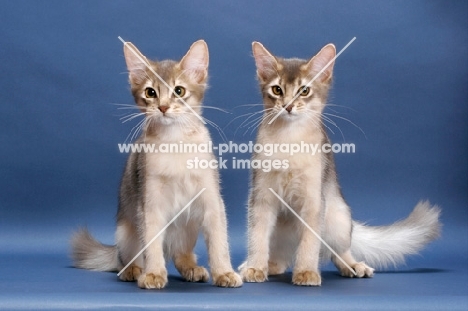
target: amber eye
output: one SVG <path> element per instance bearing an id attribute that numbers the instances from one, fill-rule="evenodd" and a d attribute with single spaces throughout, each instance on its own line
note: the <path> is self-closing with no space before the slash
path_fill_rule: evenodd
<path id="1" fill-rule="evenodd" d="M 176 86 L 174 89 L 174 93 L 180 97 L 183 97 L 185 95 L 186 91 L 184 87 L 180 86 Z"/>
<path id="2" fill-rule="evenodd" d="M 145 96 L 148 98 L 154 98 L 158 97 L 156 95 L 156 91 L 152 88 L 149 87 L 145 89 Z"/>
<path id="3" fill-rule="evenodd" d="M 279 96 L 283 95 L 283 92 L 280 86 L 276 85 L 274 86 L 272 86 L 272 90 L 273 94 Z"/>
<path id="4" fill-rule="evenodd" d="M 299 92 L 301 96 L 307 96 L 309 94 L 310 90 L 310 89 L 311 88 L 307 87 L 302 86 L 299 90 L 298 92 Z"/>

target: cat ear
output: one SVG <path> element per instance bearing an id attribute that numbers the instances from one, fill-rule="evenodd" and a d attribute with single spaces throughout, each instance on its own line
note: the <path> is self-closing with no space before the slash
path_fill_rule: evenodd
<path id="1" fill-rule="evenodd" d="M 207 76 L 207 72 L 209 61 L 209 57 L 208 46 L 204 40 L 199 40 L 192 44 L 189 50 L 180 62 L 180 67 L 184 72 L 186 76 L 193 80 L 197 83 L 202 83 L 206 80 Z"/>
<path id="2" fill-rule="evenodd" d="M 144 55 L 130 42 L 125 42 L 124 47 L 124 54 L 127 66 L 129 73 L 129 78 L 131 83 L 136 83 L 140 82 L 146 78 L 146 69 L 148 65 L 148 61 Z"/>
<path id="3" fill-rule="evenodd" d="M 278 65 L 276 58 L 260 43 L 255 41 L 252 44 L 253 55 L 255 59 L 257 70 L 257 75 L 260 80 L 263 81 L 267 80 L 268 78 L 277 73 Z"/>
<path id="4" fill-rule="evenodd" d="M 311 74 L 311 75 L 315 76 L 323 69 L 323 71 L 317 79 L 318 81 L 323 82 L 327 82 L 331 79 L 333 71 L 334 61 L 336 54 L 336 49 L 333 44 L 329 44 L 322 48 L 320 52 L 311 59 L 307 64 L 307 68 Z"/>

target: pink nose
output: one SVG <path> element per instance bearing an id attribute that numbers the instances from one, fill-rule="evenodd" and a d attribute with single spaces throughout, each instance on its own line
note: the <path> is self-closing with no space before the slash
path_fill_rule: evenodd
<path id="1" fill-rule="evenodd" d="M 285 110 L 289 113 L 292 111 L 293 107 L 293 105 L 287 105 L 289 106 L 285 107 Z"/>
<path id="2" fill-rule="evenodd" d="M 158 109 L 164 114 L 169 108 L 169 106 L 159 106 Z"/>

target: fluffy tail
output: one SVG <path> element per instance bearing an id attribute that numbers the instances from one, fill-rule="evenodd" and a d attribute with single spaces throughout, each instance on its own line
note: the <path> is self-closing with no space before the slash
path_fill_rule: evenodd
<path id="1" fill-rule="evenodd" d="M 409 216 L 405 219 L 388 226 L 377 226 L 379 227 L 366 226 L 362 223 L 354 222 L 351 247 L 351 252 L 358 261 L 363 260 L 372 267 L 381 268 L 385 268 L 391 265 L 395 266 L 400 263 L 404 262 L 404 255 L 415 254 L 431 241 L 437 238 L 440 234 L 441 225 L 439 221 L 440 209 L 438 206 L 433 206 L 427 201 L 420 201 Z"/>
<path id="2" fill-rule="evenodd" d="M 72 252 L 72 257 L 75 267 L 85 269 L 100 271 L 117 271 L 120 265 L 116 246 L 104 245 L 93 238 L 87 229 L 82 228 L 73 235 L 71 240 Z"/>

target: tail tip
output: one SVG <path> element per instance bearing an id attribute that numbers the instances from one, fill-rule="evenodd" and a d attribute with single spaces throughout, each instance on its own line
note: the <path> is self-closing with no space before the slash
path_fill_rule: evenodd
<path id="1" fill-rule="evenodd" d="M 429 229 L 429 239 L 433 240 L 441 236 L 442 224 L 440 221 L 440 217 L 443 210 L 437 205 L 431 204 L 429 200 L 420 200 L 409 217 L 421 223 L 425 224 Z"/>

